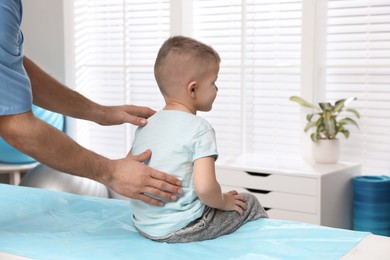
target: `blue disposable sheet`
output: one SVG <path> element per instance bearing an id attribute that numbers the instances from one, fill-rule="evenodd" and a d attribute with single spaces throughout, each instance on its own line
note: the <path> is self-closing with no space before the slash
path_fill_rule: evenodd
<path id="1" fill-rule="evenodd" d="M 169 244 L 150 241 L 140 236 L 134 228 L 131 221 L 131 209 L 128 201 L 120 200 L 96 198 L 46 190 L 0 184 L 0 252 L 4 252 L 36 259 L 180 259 L 300 259 L 338 259 L 349 251 L 369 233 L 324 227 L 305 223 L 268 219 L 261 219 L 247 223 L 234 233 L 213 240 L 183 244 Z"/>

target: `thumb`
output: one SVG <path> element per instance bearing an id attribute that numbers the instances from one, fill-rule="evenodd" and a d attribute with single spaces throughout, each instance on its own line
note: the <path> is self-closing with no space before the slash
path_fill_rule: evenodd
<path id="1" fill-rule="evenodd" d="M 151 156 L 151 151 L 152 150 L 148 149 L 140 154 L 137 155 L 133 155 L 132 153 L 132 149 L 131 149 L 127 156 L 127 158 L 131 158 L 140 162 L 142 162 L 148 160 Z"/>
<path id="2" fill-rule="evenodd" d="M 228 192 L 228 193 L 232 195 L 236 195 L 239 193 L 235 190 L 232 190 Z"/>

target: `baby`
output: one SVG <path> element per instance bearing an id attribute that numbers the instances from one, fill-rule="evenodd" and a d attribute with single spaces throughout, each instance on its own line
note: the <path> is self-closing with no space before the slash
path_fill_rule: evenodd
<path id="1" fill-rule="evenodd" d="M 133 223 L 142 235 L 155 241 L 173 243 L 197 241 L 211 239 L 233 232 L 248 221 L 263 217 L 269 217 L 254 195 L 247 193 L 239 193 L 233 190 L 223 194 L 215 174 L 215 161 L 218 155 L 214 129 L 206 120 L 196 115 L 197 111 L 210 111 L 217 94 L 218 89 L 215 83 L 219 72 L 220 58 L 217 52 L 211 47 L 191 38 L 182 36 L 175 36 L 166 40 L 160 49 L 155 62 L 154 72 L 157 83 L 166 103 L 164 108 L 148 119 L 148 124 L 137 129 L 133 143 L 132 154 L 138 154 L 150 148 L 153 153 L 147 164 L 155 169 L 172 174 L 181 180 L 184 192 L 175 202 L 167 201 L 163 207 L 150 205 L 138 200 L 131 200 L 133 215 Z"/>

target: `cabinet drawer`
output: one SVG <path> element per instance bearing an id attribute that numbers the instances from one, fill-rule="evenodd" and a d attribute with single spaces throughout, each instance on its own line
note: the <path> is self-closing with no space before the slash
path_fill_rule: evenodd
<path id="1" fill-rule="evenodd" d="M 317 196 L 317 192 L 318 187 L 317 183 L 317 179 L 311 178 L 299 177 L 283 175 L 271 174 L 265 174 L 241 171 L 232 169 L 227 169 L 218 167 L 216 170 L 217 179 L 221 185 L 243 187 L 251 189 L 255 189 L 272 191 L 276 191 L 288 193 L 292 193 L 306 195 Z"/>
<path id="2" fill-rule="evenodd" d="M 268 213 L 269 218 L 274 219 L 284 220 L 302 222 L 311 224 L 315 224 L 319 225 L 320 224 L 318 218 L 318 216 L 314 214 L 310 214 L 306 213 L 289 211 L 285 210 L 275 209 L 269 209 L 271 210 L 267 210 L 267 215 Z"/>
<path id="3" fill-rule="evenodd" d="M 236 190 L 238 192 L 249 192 L 258 198 L 263 207 L 267 208 L 287 210 L 316 214 L 317 212 L 317 198 L 313 196 L 293 194 L 289 193 L 285 193 L 274 191 L 266 192 L 262 191 L 250 190 L 244 188 L 238 187 L 222 186 L 222 190 L 225 192 L 232 190 Z"/>

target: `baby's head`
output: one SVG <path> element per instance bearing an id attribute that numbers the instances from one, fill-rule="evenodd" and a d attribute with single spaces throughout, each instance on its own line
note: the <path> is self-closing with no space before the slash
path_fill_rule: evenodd
<path id="1" fill-rule="evenodd" d="M 157 83 L 165 99 L 185 98 L 189 91 L 195 91 L 201 86 L 210 85 L 216 87 L 214 84 L 219 71 L 220 58 L 217 52 L 211 47 L 194 39 L 183 36 L 173 36 L 166 40 L 161 47 L 157 56 L 154 68 L 154 72 Z M 211 109 L 201 104 L 196 110 L 207 111 Z M 211 93 L 203 90 L 198 94 L 207 95 L 214 95 Z M 211 103 L 215 100 L 214 96 Z"/>

